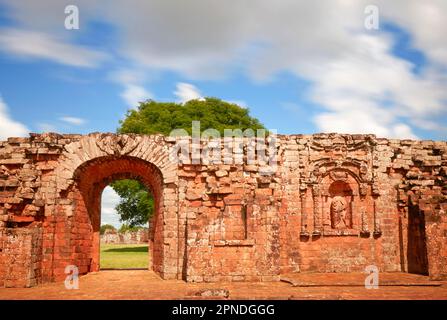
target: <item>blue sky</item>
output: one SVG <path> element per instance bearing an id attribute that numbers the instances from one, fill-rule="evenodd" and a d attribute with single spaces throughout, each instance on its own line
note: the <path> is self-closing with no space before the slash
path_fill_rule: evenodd
<path id="1" fill-rule="evenodd" d="M 250 1 L 191 0 L 186 2 L 154 0 L 112 1 L 107 2 L 75 0 L 69 2 L 52 0 L 30 1 L 0 0 L 0 140 L 10 136 L 25 136 L 30 132 L 51 131 L 65 133 L 114 132 L 128 109 L 145 99 L 183 102 L 192 98 L 214 96 L 249 107 L 252 114 L 268 127 L 284 134 L 325 132 L 372 133 L 382 137 L 445 140 L 447 132 L 447 44 L 443 30 L 447 30 L 447 2 L 440 0 L 419 1 L 413 0 L 375 1 L 379 13 L 379 30 L 365 29 L 365 9 L 369 1 L 335 1 L 258 0 L 255 8 Z M 64 11 L 68 4 L 76 5 L 79 10 L 79 30 L 66 30 L 64 23 L 67 15 Z"/>

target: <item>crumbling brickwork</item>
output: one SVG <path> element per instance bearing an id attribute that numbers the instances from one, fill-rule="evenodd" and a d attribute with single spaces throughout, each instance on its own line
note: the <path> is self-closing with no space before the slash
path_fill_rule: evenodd
<path id="1" fill-rule="evenodd" d="M 367 265 L 376 265 L 381 271 L 426 273 L 433 279 L 447 278 L 447 142 L 379 139 L 372 135 L 353 135 L 327 134 L 278 136 L 274 146 L 271 138 L 266 138 L 256 152 L 269 147 L 278 155 L 275 170 L 266 171 L 266 162 L 250 163 L 247 159 L 256 138 L 241 138 L 244 148 L 236 156 L 240 161 L 227 161 L 225 143 L 221 147 L 224 160 L 194 162 L 190 155 L 181 154 L 180 163 L 172 160 L 173 147 L 189 138 L 174 138 L 157 135 L 120 135 L 95 133 L 88 135 L 31 134 L 30 138 L 12 138 L 0 143 L 0 286 L 32 286 L 39 283 L 64 280 L 66 265 L 77 265 L 81 274 L 99 270 L 99 239 L 101 192 L 110 182 L 125 178 L 137 178 L 149 188 L 155 197 L 155 213 L 150 223 L 149 238 L 151 268 L 165 279 L 182 279 L 189 281 L 276 281 L 283 274 L 293 272 L 361 272 Z M 199 148 L 206 149 L 206 141 L 201 140 Z"/>

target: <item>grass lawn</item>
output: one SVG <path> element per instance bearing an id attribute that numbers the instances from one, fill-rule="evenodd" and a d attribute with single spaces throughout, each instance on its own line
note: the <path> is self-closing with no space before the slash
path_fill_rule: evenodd
<path id="1" fill-rule="evenodd" d="M 101 244 L 100 251 L 100 268 L 124 268 L 148 268 L 148 262 L 149 258 L 148 253 L 148 244 Z"/>

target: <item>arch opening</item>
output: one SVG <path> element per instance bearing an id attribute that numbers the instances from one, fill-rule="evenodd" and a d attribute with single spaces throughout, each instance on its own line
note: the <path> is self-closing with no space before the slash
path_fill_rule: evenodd
<path id="1" fill-rule="evenodd" d="M 148 250 L 148 241 L 149 221 L 153 213 L 153 198 L 151 192 L 142 184 L 137 180 L 119 180 L 110 185 L 105 187 L 101 196 L 101 216 L 100 239 L 100 270 L 124 270 L 137 269 L 141 270 L 148 269 L 149 265 Z"/>
<path id="2" fill-rule="evenodd" d="M 104 189 L 115 181 L 126 180 L 135 180 L 141 183 L 152 194 L 154 201 L 153 214 L 149 221 L 148 244 L 148 268 L 160 273 L 162 268 L 163 254 L 162 247 L 163 243 L 162 224 L 163 216 L 162 212 L 163 194 L 163 179 L 161 171 L 151 163 L 137 158 L 125 156 L 118 157 L 112 156 L 107 156 L 88 161 L 77 168 L 74 175 L 75 185 L 74 196 L 75 200 L 74 213 L 75 221 L 85 221 L 85 227 L 78 229 L 74 237 L 74 244 L 89 248 L 77 255 L 75 251 L 75 261 L 85 268 L 80 269 L 80 273 L 95 272 L 100 270 L 100 239 L 101 217 L 101 197 Z"/>
<path id="3" fill-rule="evenodd" d="M 427 249 L 426 241 L 427 242 L 425 227 L 425 215 L 424 211 L 420 209 L 418 204 L 414 204 L 413 201 L 409 200 L 408 211 L 408 229 L 407 250 L 408 272 L 417 274 L 428 275 L 429 273 L 429 267 Z"/>

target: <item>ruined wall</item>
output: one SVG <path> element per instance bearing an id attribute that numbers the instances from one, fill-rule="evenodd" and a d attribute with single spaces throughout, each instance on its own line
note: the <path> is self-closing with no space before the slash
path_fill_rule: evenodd
<path id="1" fill-rule="evenodd" d="M 148 238 L 148 229 L 139 229 L 141 230 L 123 232 L 123 233 L 111 230 L 106 230 L 104 234 L 100 236 L 100 242 L 107 244 L 147 244 L 149 239 Z"/>
<path id="2" fill-rule="evenodd" d="M 245 146 L 232 156 L 242 161 L 229 161 L 228 145 L 220 145 L 222 158 L 194 164 L 189 154 L 182 155 L 180 163 L 173 162 L 169 155 L 179 139 L 157 136 L 100 134 L 82 135 L 33 134 L 28 138 L 12 138 L 0 143 L 0 286 L 29 286 L 42 282 L 62 280 L 65 276 L 64 269 L 69 264 L 76 264 L 82 273 L 97 270 L 99 266 L 99 242 L 100 196 L 103 188 L 112 181 L 123 178 L 138 178 L 155 194 L 156 213 L 150 224 L 149 239 L 152 268 L 166 279 L 184 279 L 188 281 L 273 281 L 288 272 L 357 272 L 372 264 L 378 266 L 381 271 L 398 271 L 428 274 L 434 279 L 446 278 L 447 274 L 447 183 L 447 142 L 378 139 L 373 135 L 350 135 L 328 134 L 278 136 L 275 145 L 269 137 L 260 147 L 256 139 L 245 138 L 234 142 Z M 264 151 L 270 156 L 277 153 L 277 166 L 269 172 L 264 161 L 248 162 L 249 154 L 258 154 Z M 206 150 L 205 140 L 196 147 Z M 16 260 L 19 267 L 11 269 L 11 262 Z"/>
<path id="3" fill-rule="evenodd" d="M 278 142 L 278 170 L 271 175 L 263 175 L 258 165 L 180 165 L 180 200 L 185 195 L 183 208 L 188 217 L 188 242 L 188 278 L 197 281 L 213 281 L 276 280 L 283 272 L 360 272 L 368 265 L 375 265 L 385 272 L 407 271 L 431 275 L 433 279 L 445 276 L 445 246 L 446 142 L 406 141 L 379 139 L 372 135 L 352 135 L 321 134 L 281 136 Z M 432 203 L 421 223 L 409 221 L 408 210 L 411 206 L 407 199 L 399 200 L 402 195 L 408 195 L 417 192 L 417 202 Z M 413 256 L 422 261 L 425 253 L 427 257 L 429 270 L 411 270 L 414 263 L 407 258 Z M 416 170 L 426 172 L 415 177 Z M 420 229 L 419 233 L 411 232 L 415 227 Z"/>
<path id="4" fill-rule="evenodd" d="M 0 242 L 2 245 L 0 253 L 0 273 L 2 276 L 0 279 L 0 287 L 28 287 L 35 286 L 41 278 L 41 269 L 42 231 L 39 226 L 31 226 L 27 228 L 4 229 L 0 231 Z"/>

